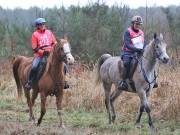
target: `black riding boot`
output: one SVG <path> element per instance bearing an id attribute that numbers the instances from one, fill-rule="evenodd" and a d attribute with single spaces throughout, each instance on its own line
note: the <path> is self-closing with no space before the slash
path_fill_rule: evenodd
<path id="1" fill-rule="evenodd" d="M 65 81 L 64 88 L 64 89 L 68 89 L 69 87 L 69 83 L 68 85 L 67 81 Z"/>
<path id="2" fill-rule="evenodd" d="M 128 89 L 128 85 L 126 81 L 126 80 L 128 76 L 128 71 L 127 67 L 123 67 L 122 74 L 122 80 L 119 84 L 118 87 L 119 90 L 127 90 Z"/>
<path id="3" fill-rule="evenodd" d="M 32 84 L 34 77 L 35 79 L 36 72 L 35 71 L 31 69 L 29 76 L 28 81 L 25 86 L 26 89 L 29 90 L 32 88 Z"/>
<path id="4" fill-rule="evenodd" d="M 158 84 L 155 80 L 155 83 L 153 87 L 153 88 L 157 88 L 158 86 Z"/>
<path id="5" fill-rule="evenodd" d="M 133 76 L 135 71 L 137 67 L 138 62 L 137 59 L 132 59 L 130 66 L 131 67 L 129 73 L 128 77 L 129 75 L 129 82 L 133 90 L 136 90 L 135 85 L 133 80 Z"/>

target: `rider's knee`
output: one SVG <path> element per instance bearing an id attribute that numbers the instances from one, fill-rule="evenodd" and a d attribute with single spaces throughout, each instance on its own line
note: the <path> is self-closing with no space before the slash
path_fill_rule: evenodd
<path id="1" fill-rule="evenodd" d="M 33 65 L 32 66 L 31 70 L 33 71 L 37 71 L 38 67 L 39 66 Z"/>
<path id="2" fill-rule="evenodd" d="M 130 65 L 130 60 L 124 60 L 123 63 L 124 67 L 128 68 Z"/>

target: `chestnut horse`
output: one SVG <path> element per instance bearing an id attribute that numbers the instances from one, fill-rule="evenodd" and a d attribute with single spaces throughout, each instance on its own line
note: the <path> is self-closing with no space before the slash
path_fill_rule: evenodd
<path id="1" fill-rule="evenodd" d="M 36 85 L 34 84 L 33 83 L 32 89 L 32 93 L 31 95 L 30 90 L 25 89 L 25 85 L 28 79 L 28 75 L 30 71 L 33 58 L 29 58 L 24 56 L 16 56 L 13 61 L 13 72 L 17 87 L 18 94 L 18 98 L 20 98 L 22 94 L 22 86 L 24 89 L 25 96 L 27 99 L 27 103 L 29 108 L 30 120 L 35 120 L 34 118 L 33 111 L 32 109 L 38 94 L 39 93 L 40 93 L 41 103 L 41 112 L 37 125 L 40 125 L 43 117 L 46 111 L 46 100 L 47 96 L 53 94 L 51 93 L 55 93 L 56 99 L 56 103 L 57 107 L 58 115 L 60 119 L 60 126 L 62 126 L 62 112 L 61 114 L 62 107 L 61 105 L 63 96 L 64 80 L 64 74 L 63 69 L 64 71 L 64 67 L 63 65 L 65 60 L 68 64 L 72 64 L 74 62 L 74 58 L 71 54 L 71 53 L 68 41 L 64 39 L 60 39 L 56 45 L 55 44 L 48 58 L 47 59 L 47 63 L 46 68 L 42 76 L 39 80 Z"/>

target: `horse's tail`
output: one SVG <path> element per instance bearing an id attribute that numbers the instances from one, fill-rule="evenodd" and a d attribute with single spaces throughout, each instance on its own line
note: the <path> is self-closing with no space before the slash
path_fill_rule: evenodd
<path id="1" fill-rule="evenodd" d="M 97 63 L 96 74 L 96 82 L 95 80 L 96 85 L 100 84 L 101 80 L 100 75 L 100 68 L 103 63 L 109 58 L 112 57 L 110 54 L 104 54 L 98 59 Z"/>
<path id="2" fill-rule="evenodd" d="M 22 86 L 18 73 L 19 66 L 21 62 L 22 59 L 20 57 L 16 56 L 15 55 L 12 59 L 13 70 L 13 74 L 16 82 L 17 88 L 18 97 L 19 99 L 22 95 Z"/>

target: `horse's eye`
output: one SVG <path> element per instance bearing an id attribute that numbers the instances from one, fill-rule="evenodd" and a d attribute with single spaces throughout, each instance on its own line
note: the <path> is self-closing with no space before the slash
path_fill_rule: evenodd
<path id="1" fill-rule="evenodd" d="M 157 46 L 156 44 L 156 48 L 159 48 L 158 44 Z"/>
<path id="2" fill-rule="evenodd" d="M 57 51 L 59 54 L 62 50 L 62 48 L 58 48 Z"/>

